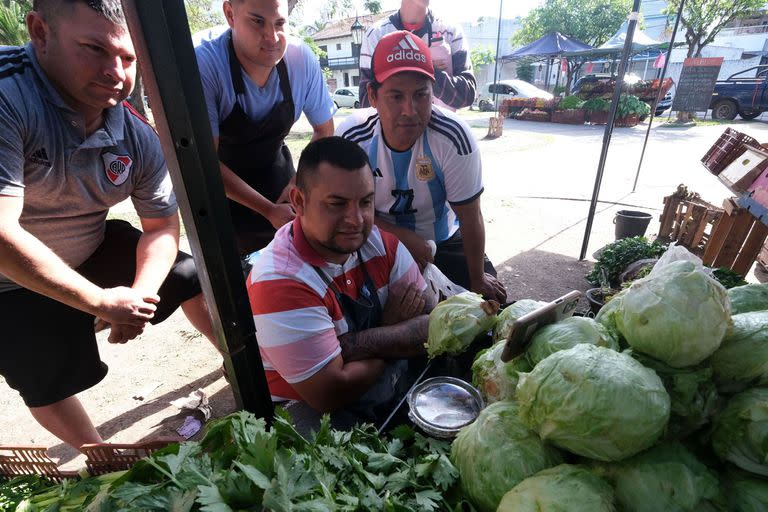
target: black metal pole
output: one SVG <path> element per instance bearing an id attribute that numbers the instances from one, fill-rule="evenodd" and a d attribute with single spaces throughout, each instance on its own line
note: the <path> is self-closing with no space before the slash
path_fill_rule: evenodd
<path id="1" fill-rule="evenodd" d="M 641 0 L 634 0 L 632 11 L 630 15 L 628 28 L 612 101 L 609 118 L 604 133 L 602 148 L 586 225 L 585 232 L 579 259 L 584 260 L 587 250 L 595 214 L 608 151 L 610 144 L 619 100 L 623 87 L 624 77 L 631 52 L 635 28 L 638 20 Z"/>
<path id="2" fill-rule="evenodd" d="M 660 85 L 656 100 L 652 108 L 641 154 L 632 190 L 633 194 L 635 192 L 644 158 L 652 124 L 655 117 L 655 109 L 662 97 L 662 84 L 666 76 L 676 36 L 678 30 L 682 12 L 686 0 L 680 0 L 680 4 L 677 15 L 673 31 L 667 52 L 665 62 L 659 79 Z"/>
<path id="3" fill-rule="evenodd" d="M 503 0 L 499 0 L 499 16 L 497 28 L 497 39 L 494 70 L 494 78 L 493 82 L 494 86 L 494 101 L 496 113 L 499 110 L 498 105 L 498 100 L 497 87 L 496 85 L 498 81 L 498 63 L 500 48 L 500 39 L 502 24 L 502 12 Z"/>
<path id="4" fill-rule="evenodd" d="M 129 28 L 137 53 L 150 100 L 157 129 L 178 200 L 215 332 L 238 407 L 271 421 L 273 408 L 259 352 L 242 270 L 234 241 L 234 233 L 207 114 L 199 72 L 190 34 L 183 0 L 122 0 Z"/>

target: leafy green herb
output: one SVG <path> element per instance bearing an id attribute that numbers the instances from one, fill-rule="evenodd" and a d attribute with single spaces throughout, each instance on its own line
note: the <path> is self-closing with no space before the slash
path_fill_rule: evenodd
<path id="1" fill-rule="evenodd" d="M 380 436 L 372 425 L 359 426 L 348 432 L 332 430 L 328 418 L 324 417 L 320 430 L 307 439 L 296 431 L 285 411 L 278 410 L 271 429 L 267 429 L 265 422 L 244 411 L 210 423 L 202 440 L 170 446 L 141 461 L 125 474 L 112 477 L 109 486 L 87 479 L 73 486 L 58 486 L 51 489 L 52 498 L 68 503 L 79 503 L 78 511 L 95 512 L 116 510 L 229 512 L 234 510 L 309 511 L 414 511 L 461 510 L 460 499 L 455 490 L 459 474 L 447 456 L 451 446 L 446 442 L 427 438 L 406 427 L 395 429 L 389 438 Z M 37 511 L 46 508 L 28 508 Z"/>
<path id="2" fill-rule="evenodd" d="M 571 95 L 564 98 L 559 102 L 557 106 L 557 110 L 570 110 L 579 109 L 583 108 L 584 102 L 582 99 L 575 95 Z"/>
<path id="3" fill-rule="evenodd" d="M 636 96 L 632 95 L 622 94 L 620 97 L 617 109 L 617 117 L 622 118 L 634 114 L 640 117 L 650 115 L 650 106 L 646 103 L 642 101 Z"/>
<path id="4" fill-rule="evenodd" d="M 661 255 L 666 249 L 662 244 L 656 241 L 650 242 L 644 237 L 628 237 L 612 243 L 604 247 L 593 269 L 587 276 L 587 280 L 593 285 L 614 288 L 619 288 L 619 276 L 630 264 L 641 259 L 655 258 Z"/>
<path id="5" fill-rule="evenodd" d="M 49 479 L 39 476 L 33 476 L 22 476 L 7 480 L 0 481 L 0 512 L 9 512 L 14 511 L 19 503 L 33 494 L 42 490 L 52 487 L 56 484 Z"/>
<path id="6" fill-rule="evenodd" d="M 585 110 L 594 112 L 595 111 L 603 111 L 607 112 L 610 107 L 610 103 L 606 100 L 600 97 L 594 97 L 584 102 L 583 107 Z"/>
<path id="7" fill-rule="evenodd" d="M 712 274 L 714 278 L 718 281 L 727 289 L 733 288 L 738 286 L 742 286 L 747 284 L 740 274 L 739 274 L 727 267 L 721 267 L 714 270 Z"/>

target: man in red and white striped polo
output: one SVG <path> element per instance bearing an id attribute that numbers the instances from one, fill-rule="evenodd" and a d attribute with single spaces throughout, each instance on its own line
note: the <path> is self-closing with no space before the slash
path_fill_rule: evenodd
<path id="1" fill-rule="evenodd" d="M 317 424 L 321 413 L 330 412 L 335 426 L 342 428 L 359 421 L 374 421 L 397 396 L 409 358 L 423 356 L 428 327 L 428 313 L 434 305 L 424 293 L 426 285 L 411 254 L 395 237 L 374 227 L 374 182 L 367 155 L 357 144 L 338 137 L 332 137 L 311 142 L 300 156 L 295 189 L 290 194 L 297 219 L 278 230 L 274 239 L 255 260 L 247 284 L 259 344 L 273 400 L 286 403 L 295 420 L 311 427 Z"/>

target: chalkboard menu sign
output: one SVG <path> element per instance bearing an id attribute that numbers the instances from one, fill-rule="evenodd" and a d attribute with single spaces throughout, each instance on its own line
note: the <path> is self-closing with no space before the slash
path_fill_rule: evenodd
<path id="1" fill-rule="evenodd" d="M 724 59 L 720 57 L 716 58 L 685 58 L 681 75 L 677 85 L 672 107 L 672 110 L 689 112 L 704 111 L 708 110 L 712 99 L 712 94 Z"/>

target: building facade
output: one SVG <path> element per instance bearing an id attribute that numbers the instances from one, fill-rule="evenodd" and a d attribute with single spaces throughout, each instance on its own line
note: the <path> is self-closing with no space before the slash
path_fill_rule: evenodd
<path id="1" fill-rule="evenodd" d="M 357 18 L 366 29 L 381 19 L 394 13 L 396 11 L 387 11 L 376 15 L 368 15 L 347 18 L 329 23 L 326 27 L 315 33 L 312 37 L 315 42 L 327 55 L 319 60 L 322 68 L 326 69 L 331 73 L 327 81 L 329 89 L 333 93 L 338 87 L 358 86 L 360 80 L 359 65 L 360 46 L 353 43 L 351 28 Z"/>

